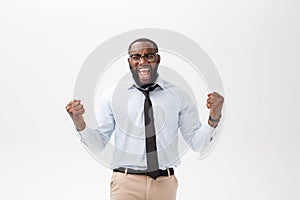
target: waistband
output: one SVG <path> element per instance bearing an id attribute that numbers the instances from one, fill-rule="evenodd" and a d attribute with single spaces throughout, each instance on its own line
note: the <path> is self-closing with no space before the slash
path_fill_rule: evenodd
<path id="1" fill-rule="evenodd" d="M 147 177 L 149 172 L 146 170 L 136 170 L 129 168 L 125 168 L 122 167 L 118 168 L 112 170 L 115 172 L 119 172 L 127 174 L 142 175 L 147 175 Z M 169 176 L 174 175 L 174 169 L 172 168 L 168 168 L 164 170 L 158 170 L 159 176 Z"/>

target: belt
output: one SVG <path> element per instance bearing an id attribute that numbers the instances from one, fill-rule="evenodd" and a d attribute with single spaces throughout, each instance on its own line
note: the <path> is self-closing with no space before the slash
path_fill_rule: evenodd
<path id="1" fill-rule="evenodd" d="M 114 172 L 118 172 L 130 174 L 139 175 L 148 175 L 148 174 L 147 170 L 135 170 L 133 169 L 120 167 L 120 168 L 113 169 Z M 158 170 L 159 172 L 159 176 L 165 176 L 174 175 L 174 169 L 172 168 L 167 168 L 169 169 L 162 170 Z M 169 174 L 168 172 L 169 170 Z"/>

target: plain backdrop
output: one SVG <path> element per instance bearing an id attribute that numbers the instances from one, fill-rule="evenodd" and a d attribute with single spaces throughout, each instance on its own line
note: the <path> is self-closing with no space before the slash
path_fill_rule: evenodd
<path id="1" fill-rule="evenodd" d="M 196 154 L 190 151 L 182 158 L 182 165 L 175 170 L 179 180 L 178 199 L 233 200 L 241 200 L 265 199 L 280 200 L 284 199 L 295 200 L 300 199 L 300 153 L 299 102 L 300 98 L 298 77 L 300 64 L 299 56 L 300 48 L 300 3 L 296 0 L 195 0 L 175 1 L 177 0 L 151 1 L 123 0 L 118 1 L 40 0 L 16 1 L 2 0 L 0 4 L 0 93 L 1 116 L 0 145 L 0 200 L 26 199 L 31 200 L 87 199 L 92 200 L 109 199 L 109 185 L 112 172 L 93 159 L 81 145 L 71 120 L 65 110 L 65 106 L 72 98 L 75 81 L 81 66 L 90 53 L 103 42 L 115 35 L 139 28 L 160 28 L 172 30 L 183 34 L 195 41 L 203 48 L 214 62 L 223 82 L 226 96 L 226 120 L 222 136 L 213 152 L 205 160 L 198 160 Z"/>

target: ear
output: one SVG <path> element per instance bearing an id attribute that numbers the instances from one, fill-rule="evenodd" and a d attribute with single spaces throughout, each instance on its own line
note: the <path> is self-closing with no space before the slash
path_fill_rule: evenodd
<path id="1" fill-rule="evenodd" d="M 160 56 L 161 55 L 157 54 L 157 61 L 156 61 L 158 65 L 160 62 Z"/>

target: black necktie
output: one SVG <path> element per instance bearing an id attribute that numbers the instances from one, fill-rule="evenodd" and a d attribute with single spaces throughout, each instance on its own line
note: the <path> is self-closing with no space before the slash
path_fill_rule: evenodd
<path id="1" fill-rule="evenodd" d="M 156 139 L 154 124 L 153 114 L 152 103 L 149 97 L 149 92 L 153 91 L 158 85 L 156 83 L 156 85 L 144 90 L 140 88 L 137 88 L 145 95 L 144 108 L 145 127 L 146 147 L 146 153 L 148 170 L 147 171 L 149 176 L 155 180 L 159 175 L 159 169 L 157 152 Z"/>

